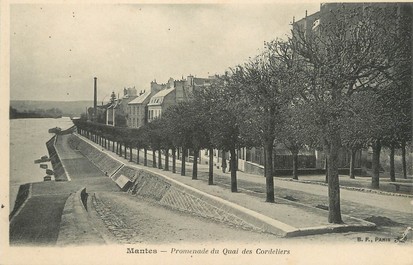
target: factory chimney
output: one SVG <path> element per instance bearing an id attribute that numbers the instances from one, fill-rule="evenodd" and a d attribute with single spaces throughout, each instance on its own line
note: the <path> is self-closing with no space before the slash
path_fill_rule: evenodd
<path id="1" fill-rule="evenodd" d="M 94 77 L 94 107 L 93 112 L 94 110 L 93 115 L 93 121 L 96 121 L 97 115 L 97 77 Z"/>

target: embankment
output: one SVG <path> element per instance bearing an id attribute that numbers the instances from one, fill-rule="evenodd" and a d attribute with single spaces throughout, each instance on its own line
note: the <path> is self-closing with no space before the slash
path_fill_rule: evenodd
<path id="1" fill-rule="evenodd" d="M 70 135 L 69 143 L 73 148 L 78 150 L 84 155 L 96 166 L 110 177 L 123 190 L 130 193 L 133 196 L 139 196 L 148 199 L 168 208 L 193 214 L 246 229 L 270 233 L 280 235 L 285 235 L 285 231 L 281 230 L 265 221 L 261 218 L 247 212 L 243 209 L 223 200 L 195 189 L 159 173 L 137 166 L 126 165 L 115 157 L 105 153 L 97 146 L 91 144 L 81 137 L 76 135 Z"/>
<path id="2" fill-rule="evenodd" d="M 50 140 L 46 142 L 46 146 L 47 148 L 53 169 L 55 178 L 55 181 L 67 181 L 68 179 L 67 175 L 64 169 L 59 156 L 57 153 L 56 146 L 57 134 L 50 139 Z"/>
<path id="3" fill-rule="evenodd" d="M 13 217 L 28 198 L 30 193 L 30 183 L 28 183 L 26 184 L 20 185 L 18 193 L 16 197 L 16 198 L 13 210 L 12 211 L 9 216 L 10 221 L 12 217 Z"/>

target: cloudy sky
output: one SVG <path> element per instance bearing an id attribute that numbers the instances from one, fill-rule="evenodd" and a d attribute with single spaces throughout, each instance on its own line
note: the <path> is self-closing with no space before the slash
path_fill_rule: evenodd
<path id="1" fill-rule="evenodd" d="M 93 100 L 93 76 L 98 78 L 98 101 L 108 100 L 111 92 L 121 93 L 124 87 L 135 87 L 139 90 L 148 89 L 150 81 L 156 79 L 158 83 L 165 83 L 170 76 L 176 79 L 190 74 L 200 77 L 224 73 L 228 68 L 244 62 L 250 56 L 256 55 L 263 46 L 263 42 L 279 37 L 283 38 L 288 34 L 293 17 L 300 20 L 305 14 L 306 9 L 310 14 L 318 10 L 319 4 L 314 2 L 306 4 L 234 4 L 220 5 L 214 4 L 192 5 L 147 5 L 129 4 L 107 5 L 87 4 L 79 5 L 57 4 L 15 4 L 10 6 L 10 98 L 32 100 Z"/>

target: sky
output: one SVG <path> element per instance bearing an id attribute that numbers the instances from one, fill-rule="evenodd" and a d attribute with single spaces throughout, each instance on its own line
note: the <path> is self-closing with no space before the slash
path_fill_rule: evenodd
<path id="1" fill-rule="evenodd" d="M 134 87 L 139 91 L 149 89 L 151 80 L 155 80 L 159 83 L 166 83 L 169 78 L 179 79 L 191 74 L 198 77 L 205 77 L 216 74 L 222 74 L 231 67 L 241 64 L 263 50 L 264 42 L 279 38 L 285 38 L 289 34 L 293 17 L 297 20 L 303 18 L 307 9 L 309 14 L 319 11 L 319 3 L 293 3 L 239 4 L 106 4 L 14 4 L 10 6 L 10 100 L 53 100 L 58 101 L 93 100 L 93 78 L 97 76 L 98 88 L 98 101 L 108 101 L 112 91 L 122 94 L 123 87 Z"/>

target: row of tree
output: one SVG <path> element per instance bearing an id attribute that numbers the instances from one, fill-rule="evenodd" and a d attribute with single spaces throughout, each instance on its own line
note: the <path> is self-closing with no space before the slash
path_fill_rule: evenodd
<path id="1" fill-rule="evenodd" d="M 373 151 L 372 168 L 372 188 L 379 188 L 379 162 L 381 148 L 385 146 L 391 149 L 391 177 L 394 181 L 394 149 L 402 148 L 405 172 L 405 150 L 412 137 L 411 116 L 411 12 L 400 12 L 400 5 L 394 4 L 379 5 L 335 4 L 323 17 L 323 23 L 312 29 L 294 24 L 291 37 L 286 40 L 277 39 L 266 43 L 264 51 L 244 64 L 236 66 L 206 89 L 194 91 L 191 100 L 180 103 L 166 110 L 160 118 L 138 129 L 116 128 L 78 121 L 78 128 L 91 132 L 105 139 L 121 143 L 130 148 L 161 150 L 168 156 L 170 149 L 175 158 L 175 150 L 181 147 L 184 162 L 189 148 L 194 151 L 195 162 L 200 149 L 209 149 L 211 155 L 214 148 L 230 152 L 230 168 L 236 169 L 236 149 L 243 147 L 263 146 L 265 155 L 266 202 L 274 202 L 273 161 L 273 145 L 281 142 L 292 152 L 296 166 L 299 151 L 305 146 L 325 151 L 327 158 L 328 172 L 327 176 L 329 195 L 329 222 L 341 224 L 340 195 L 338 172 L 338 156 L 340 148 L 345 147 L 353 153 L 352 164 L 354 168 L 354 155 L 357 150 L 371 146 Z M 236 170 L 231 170 L 231 191 L 237 192 Z M 213 162 L 210 161 L 209 183 L 213 184 Z M 193 179 L 197 177 L 197 164 L 193 163 Z M 181 174 L 185 175 L 185 163 L 182 163 Z M 295 165 L 293 178 L 297 178 L 297 169 Z"/>
<path id="2" fill-rule="evenodd" d="M 62 112 L 60 109 L 56 108 L 46 109 L 47 110 L 42 109 L 26 110 L 21 111 L 14 108 L 10 106 L 9 111 L 9 117 L 10 119 L 29 118 L 61 118 L 62 116 Z"/>

